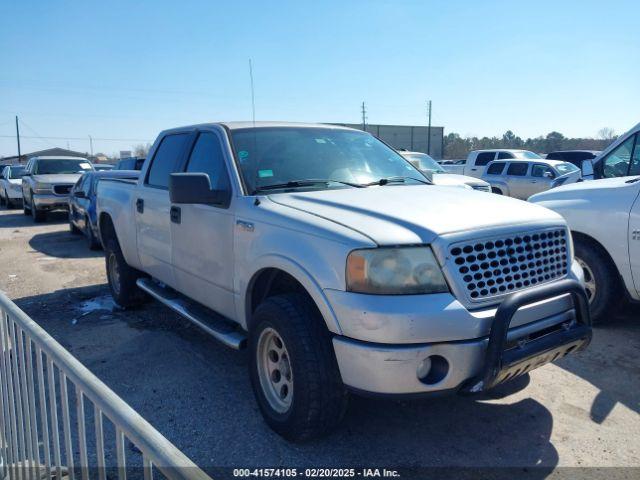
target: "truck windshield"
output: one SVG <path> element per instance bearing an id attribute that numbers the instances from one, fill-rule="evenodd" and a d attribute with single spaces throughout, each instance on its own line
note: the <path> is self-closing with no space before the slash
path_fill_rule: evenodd
<path id="1" fill-rule="evenodd" d="M 578 167 L 572 164 L 567 162 L 563 162 L 555 165 L 555 169 L 562 175 L 578 171 L 580 170 Z"/>
<path id="2" fill-rule="evenodd" d="M 306 127 L 260 127 L 254 128 L 231 130 L 231 136 L 242 177 L 249 193 L 254 193 L 262 188 L 276 190 L 268 186 L 283 185 L 282 189 L 293 187 L 302 187 L 310 189 L 351 188 L 342 182 L 359 186 L 386 179 L 402 177 L 406 183 L 427 183 L 426 178 L 397 152 L 367 133 L 353 130 Z M 326 182 L 305 182 L 304 179 L 322 179 Z M 379 185 L 391 184 L 395 182 L 383 182 Z"/>
<path id="3" fill-rule="evenodd" d="M 426 154 L 422 153 L 406 153 L 402 155 L 411 162 L 416 167 L 421 170 L 427 170 L 433 173 L 447 173 L 433 158 Z"/>
<path id="4" fill-rule="evenodd" d="M 84 159 L 53 159 L 51 160 L 41 160 L 37 161 L 33 172 L 35 175 L 56 174 L 68 174 L 83 173 L 93 169 L 90 163 Z"/>
<path id="5" fill-rule="evenodd" d="M 515 158 L 528 159 L 541 159 L 542 157 L 534 152 L 523 150 L 524 151 L 519 151 L 513 152 L 515 157 Z"/>
<path id="6" fill-rule="evenodd" d="M 10 179 L 17 179 L 21 178 L 24 174 L 24 167 L 12 167 L 10 170 Z"/>

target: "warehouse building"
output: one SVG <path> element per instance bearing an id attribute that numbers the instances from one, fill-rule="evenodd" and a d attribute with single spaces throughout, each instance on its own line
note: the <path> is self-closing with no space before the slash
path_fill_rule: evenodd
<path id="1" fill-rule="evenodd" d="M 432 126 L 430 134 L 431 139 L 430 144 L 427 140 L 429 133 L 429 127 L 423 126 L 390 125 L 372 124 L 366 124 L 366 131 L 370 133 L 396 149 L 401 149 L 428 153 L 435 159 L 441 159 L 443 154 L 443 143 L 444 127 L 438 126 Z M 362 124 L 350 124 L 340 123 L 339 125 L 362 130 Z"/>

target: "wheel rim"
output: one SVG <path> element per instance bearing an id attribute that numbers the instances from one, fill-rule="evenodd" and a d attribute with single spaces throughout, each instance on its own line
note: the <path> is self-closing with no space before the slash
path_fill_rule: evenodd
<path id="1" fill-rule="evenodd" d="M 112 288 L 116 295 L 120 294 L 120 277 L 119 268 L 117 260 L 115 253 L 110 253 L 109 258 L 109 280 Z"/>
<path id="2" fill-rule="evenodd" d="M 584 273 L 585 287 L 586 292 L 589 303 L 591 304 L 597 292 L 597 287 L 594 274 L 592 270 L 588 264 L 580 258 L 576 257 L 576 260 L 582 268 Z"/>
<path id="3" fill-rule="evenodd" d="M 263 330 L 258 341 L 257 356 L 257 360 L 258 374 L 263 393 L 272 408 L 279 413 L 284 413 L 289 410 L 292 403 L 293 395 L 293 375 L 289 355 L 286 347 L 279 334 L 273 328 L 268 328 Z"/>

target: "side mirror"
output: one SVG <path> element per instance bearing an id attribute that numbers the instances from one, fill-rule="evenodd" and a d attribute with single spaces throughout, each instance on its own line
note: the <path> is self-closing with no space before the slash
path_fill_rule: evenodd
<path id="1" fill-rule="evenodd" d="M 77 198 L 87 198 L 87 197 L 84 191 L 80 190 L 76 191 L 75 191 L 73 195 Z"/>
<path id="2" fill-rule="evenodd" d="M 212 190 L 209 175 L 205 173 L 174 173 L 170 175 L 169 184 L 169 195 L 172 203 L 181 204 L 204 204 L 209 205 L 228 206 L 230 199 L 230 192 L 222 190 Z"/>
<path id="3" fill-rule="evenodd" d="M 594 174 L 594 170 L 592 161 L 587 159 L 588 160 L 583 160 L 581 165 L 582 175 L 586 177 L 593 177 Z"/>
<path id="4" fill-rule="evenodd" d="M 547 171 L 543 173 L 544 177 L 550 179 L 554 179 L 555 177 L 555 175 L 551 172 Z"/>

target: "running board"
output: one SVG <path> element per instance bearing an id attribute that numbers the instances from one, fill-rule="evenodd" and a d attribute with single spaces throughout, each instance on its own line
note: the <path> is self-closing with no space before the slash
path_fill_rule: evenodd
<path id="1" fill-rule="evenodd" d="M 207 308 L 192 301 L 171 289 L 163 287 L 152 280 L 147 278 L 140 278 L 135 282 L 139 288 L 177 313 L 197 326 L 205 332 L 227 346 L 237 350 L 245 348 L 246 344 L 246 335 L 235 328 L 230 322 L 214 318 L 218 315 L 211 311 L 207 312 Z"/>

